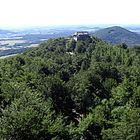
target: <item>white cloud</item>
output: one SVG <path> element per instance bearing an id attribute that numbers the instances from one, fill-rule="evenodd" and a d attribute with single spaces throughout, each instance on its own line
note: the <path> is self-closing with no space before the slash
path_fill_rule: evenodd
<path id="1" fill-rule="evenodd" d="M 36 25 L 46 25 L 75 24 L 139 24 L 140 22 L 140 15 L 139 17 L 140 10 L 139 6 L 140 4 L 139 0 L 0 0 L 0 26 L 22 26 L 27 25 L 31 26 L 31 25 L 35 26 Z"/>

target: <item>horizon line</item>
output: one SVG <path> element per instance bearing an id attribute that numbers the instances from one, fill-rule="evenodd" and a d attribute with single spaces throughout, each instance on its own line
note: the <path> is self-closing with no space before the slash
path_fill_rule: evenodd
<path id="1" fill-rule="evenodd" d="M 140 26 L 140 24 L 134 24 L 136 23 L 132 24 L 120 24 L 122 23 L 118 24 L 110 24 L 112 23 L 108 24 L 104 24 L 100 23 L 102 24 L 59 24 L 45 25 L 26 25 L 12 26 L 4 26 L 0 25 L 0 29 L 13 29 L 28 28 L 39 28 L 43 27 L 41 28 L 46 27 L 65 27 L 74 26 L 72 27 L 81 26 L 92 26 L 96 27 L 97 25 L 97 27 L 112 26 L 122 26 L 126 27 L 129 26 L 127 27 L 136 26 Z"/>

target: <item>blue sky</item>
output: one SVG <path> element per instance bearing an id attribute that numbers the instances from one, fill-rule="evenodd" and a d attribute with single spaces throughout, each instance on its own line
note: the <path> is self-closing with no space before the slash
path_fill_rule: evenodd
<path id="1" fill-rule="evenodd" d="M 140 0 L 0 0 L 0 27 L 10 27 L 31 26 L 37 26 L 58 25 L 76 25 L 81 24 L 79 25 L 86 24 L 140 24 L 140 15 L 139 17 L 140 9 Z"/>

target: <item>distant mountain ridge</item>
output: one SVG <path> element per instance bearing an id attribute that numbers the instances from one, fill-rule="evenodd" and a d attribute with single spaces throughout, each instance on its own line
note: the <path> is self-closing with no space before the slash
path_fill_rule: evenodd
<path id="1" fill-rule="evenodd" d="M 136 33 L 130 31 L 126 29 L 119 26 L 112 26 L 114 27 L 110 27 L 102 29 L 99 30 L 94 33 L 93 34 L 97 37 L 102 39 L 110 43 L 114 44 L 118 44 L 125 43 L 130 47 L 134 46 L 135 45 L 140 45 L 140 35 Z"/>
<path id="2" fill-rule="evenodd" d="M 3 34 L 14 33 L 14 32 L 7 30 L 0 29 L 0 34 Z"/>

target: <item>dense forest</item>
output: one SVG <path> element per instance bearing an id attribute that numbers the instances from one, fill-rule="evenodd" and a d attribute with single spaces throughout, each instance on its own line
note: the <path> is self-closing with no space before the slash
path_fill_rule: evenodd
<path id="1" fill-rule="evenodd" d="M 41 44 L 36 48 L 34 48 L 23 54 L 0 60 L 0 140 L 139 140 L 140 138 L 140 48 L 138 47 L 128 48 L 126 44 L 114 45 L 109 44 L 97 38 L 93 37 L 84 41 L 79 41 L 75 42 L 72 38 L 65 38 L 51 39 L 46 42 Z"/>

